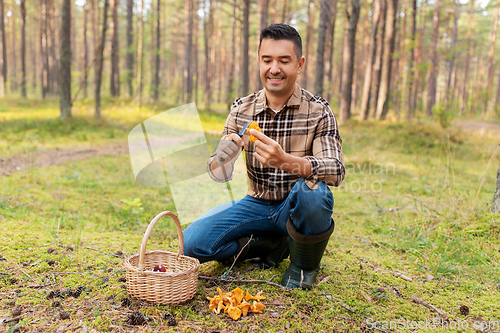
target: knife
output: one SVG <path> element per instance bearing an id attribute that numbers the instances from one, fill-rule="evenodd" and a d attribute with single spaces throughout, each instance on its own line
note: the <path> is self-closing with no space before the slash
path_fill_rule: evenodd
<path id="1" fill-rule="evenodd" d="M 239 136 L 242 137 L 249 126 L 253 121 L 248 121 L 238 133 Z M 225 159 L 221 157 L 220 160 L 220 162 L 225 162 Z M 238 143 L 237 145 L 236 141 L 231 141 L 237 146 L 238 148 Z M 234 156 L 230 156 L 231 158 Z"/>

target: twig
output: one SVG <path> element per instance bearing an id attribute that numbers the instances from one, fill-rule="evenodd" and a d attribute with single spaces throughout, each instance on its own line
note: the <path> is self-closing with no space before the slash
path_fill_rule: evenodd
<path id="1" fill-rule="evenodd" d="M 279 284 L 265 280 L 256 280 L 236 279 L 224 279 L 217 277 L 211 277 L 203 275 L 199 275 L 198 278 L 201 279 L 215 281 L 227 282 L 232 283 L 259 283 L 266 284 L 277 287 L 281 289 L 287 290 L 286 288 Z"/>
<path id="2" fill-rule="evenodd" d="M 50 272 L 53 274 L 57 274 L 61 275 L 68 274 L 75 274 L 84 275 L 84 273 L 76 272 Z"/>
<path id="3" fill-rule="evenodd" d="M 121 258 L 123 258 L 123 256 L 118 255 L 114 254 L 110 254 L 106 253 L 94 248 L 88 247 L 86 247 L 84 246 L 85 249 L 87 249 L 91 250 L 96 251 L 105 255 Z"/>
<path id="4" fill-rule="evenodd" d="M 54 283 L 45 283 L 47 284 L 35 285 L 30 285 L 27 287 L 35 289 L 39 288 L 43 288 L 51 285 Z"/>
<path id="5" fill-rule="evenodd" d="M 8 276 L 12 274 L 8 273 L 0 272 L 0 275 L 3 275 Z"/>
<path id="6" fill-rule="evenodd" d="M 435 307 L 431 304 L 415 296 L 411 296 L 410 300 L 425 307 L 431 310 L 432 311 L 437 313 L 442 316 L 442 317 L 447 319 L 449 317 L 445 314 L 439 309 Z"/>
<path id="7" fill-rule="evenodd" d="M 24 316 L 25 316 L 25 314 L 21 314 L 21 315 L 9 318 L 4 319 L 3 322 L 3 323 L 7 323 L 19 320 L 20 319 Z"/>
<path id="8" fill-rule="evenodd" d="M 233 267 L 237 261 L 237 260 L 241 254 L 242 252 L 248 245 L 253 238 L 253 236 L 252 234 L 246 244 L 242 247 L 237 255 L 233 261 L 233 262 L 228 271 L 231 271 Z"/>
<path id="9" fill-rule="evenodd" d="M 53 242 L 47 245 L 36 245 L 25 242 L 23 240 L 19 240 L 23 243 L 30 246 L 38 248 L 46 247 L 51 245 L 55 243 Z"/>

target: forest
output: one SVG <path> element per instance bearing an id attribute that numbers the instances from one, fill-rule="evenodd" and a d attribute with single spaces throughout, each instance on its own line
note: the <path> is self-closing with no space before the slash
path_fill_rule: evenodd
<path id="1" fill-rule="evenodd" d="M 0 24 L 1 47 L 0 96 L 18 96 L 34 98 L 61 96 L 61 117 L 70 117 L 72 102 L 87 98 L 95 98 L 95 116 L 100 117 L 100 96 L 128 96 L 139 105 L 147 101 L 167 100 L 172 104 L 199 102 L 207 109 L 229 105 L 234 99 L 261 89 L 257 63 L 257 49 L 260 30 L 272 23 L 285 22 L 297 28 L 302 37 L 306 67 L 298 81 L 302 87 L 326 99 L 337 109 L 340 122 L 352 118 L 381 120 L 387 117 L 408 120 L 435 115 L 445 123 L 454 116 L 473 115 L 483 117 L 497 117 L 500 100 L 500 66 L 496 65 L 499 3 L 495 1 L 428 1 L 406 0 L 340 1 L 258 0 L 225 1 L 115 0 L 42 1 L 1 0 L 0 11 L 4 19 Z"/>
<path id="2" fill-rule="evenodd" d="M 0 0 L 0 331 L 13 332 L 331 332 L 414 332 L 425 331 L 500 332 L 500 44 L 497 40 L 500 0 Z M 206 160 L 218 143 L 233 101 L 263 88 L 259 75 L 258 50 L 260 30 L 273 23 L 288 23 L 300 32 L 306 64 L 297 81 L 301 87 L 327 100 L 339 123 L 346 175 L 339 187 L 333 187 L 335 229 L 326 245 L 312 290 L 286 290 L 279 284 L 292 259 L 286 258 L 276 267 L 263 269 L 246 260 L 228 265 L 213 260 L 199 265 L 191 299 L 179 304 L 160 304 L 166 294 L 145 291 L 157 299 L 152 302 L 132 295 L 129 262 L 144 250 L 147 254 L 165 250 L 175 257 L 182 248 L 182 228 L 221 198 L 239 199 L 248 189 L 245 163 L 235 165 L 235 179 L 228 183 L 211 182 L 206 174 Z M 166 186 L 152 188 L 137 180 L 130 145 L 131 134 L 137 128 L 145 141 L 147 122 L 161 116 L 171 142 L 197 142 L 192 155 L 163 165 L 160 175 Z M 168 177 L 168 170 L 187 171 L 200 160 L 206 181 L 192 182 L 181 191 L 182 182 Z M 191 129 L 186 117 L 171 112 L 179 107 L 194 106 L 197 131 Z M 150 224 L 163 211 L 175 212 L 183 223 L 178 227 L 168 216 Z M 233 303 L 249 312 L 235 320 Z M 243 291 L 246 299 L 260 301 L 251 305 L 242 303 Z"/>

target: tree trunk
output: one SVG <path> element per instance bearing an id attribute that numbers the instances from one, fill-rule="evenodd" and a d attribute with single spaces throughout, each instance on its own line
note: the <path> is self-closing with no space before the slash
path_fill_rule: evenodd
<path id="1" fill-rule="evenodd" d="M 104 0 L 104 10 L 103 19 L 102 32 L 99 44 L 96 62 L 95 89 L 95 116 L 97 119 L 101 119 L 101 107 L 100 103 L 101 95 L 102 71 L 103 66 L 104 52 L 106 36 L 107 24 L 107 20 L 109 4 L 109 0 Z"/>
<path id="2" fill-rule="evenodd" d="M 156 103 L 159 97 L 160 74 L 160 35 L 161 31 L 160 26 L 161 0 L 157 0 L 156 21 L 156 34 L 155 57 L 155 69 L 153 87 L 153 98 Z"/>
<path id="3" fill-rule="evenodd" d="M 242 96 L 246 96 L 249 91 L 249 20 L 250 4 L 250 0 L 243 0 L 243 35 L 242 62 L 241 75 L 242 79 L 241 92 Z"/>
<path id="4" fill-rule="evenodd" d="M 439 13 L 441 5 L 441 0 L 436 0 L 436 2 L 433 17 L 433 27 L 432 50 L 433 53 L 431 59 L 431 70 L 429 78 L 428 97 L 427 103 L 426 114 L 428 117 L 432 116 L 432 108 L 434 107 L 436 100 L 436 84 L 438 72 L 438 47 L 437 47 L 439 35 Z"/>
<path id="5" fill-rule="evenodd" d="M 329 50 L 328 61 L 329 65 L 328 74 L 328 78 L 327 82 L 329 83 L 327 95 L 327 100 L 330 100 L 334 87 L 333 78 L 333 66 L 334 44 L 334 39 L 335 27 L 337 11 L 338 0 L 333 0 L 333 5 L 330 14 L 330 19 L 328 31 L 329 41 Z"/>
<path id="6" fill-rule="evenodd" d="M 0 35 L 2 42 L 2 65 L 0 69 L 0 97 L 5 96 L 7 85 L 7 63 L 8 65 L 7 56 L 6 41 L 4 21 L 4 0 L 0 0 Z"/>
<path id="7" fill-rule="evenodd" d="M 48 47 L 47 28 L 47 0 L 42 0 L 41 8 L 40 15 L 41 13 L 40 22 L 41 27 L 40 32 L 41 34 L 40 43 L 42 62 L 43 62 L 41 79 L 42 79 L 41 86 L 42 84 L 42 98 L 44 98 L 48 92 L 48 83 L 50 78 L 49 63 Z"/>
<path id="8" fill-rule="evenodd" d="M 206 110 L 210 111 L 211 107 L 211 98 L 212 100 L 211 91 L 211 78 L 212 80 L 211 69 L 210 46 L 209 44 L 212 33 L 213 15 L 213 10 L 212 6 L 213 4 L 212 0 L 205 0 L 204 30 L 205 62 L 205 106 Z"/>
<path id="9" fill-rule="evenodd" d="M 49 10 L 50 16 L 49 24 L 50 42 L 50 64 L 51 78 L 49 87 L 52 94 L 56 94 L 57 90 L 57 85 L 59 81 L 59 61 L 57 58 L 57 51 L 56 32 L 57 30 L 55 17 L 56 17 L 54 0 L 49 0 L 50 6 L 50 12 Z"/>
<path id="10" fill-rule="evenodd" d="M 287 19 L 286 21 L 288 9 L 287 0 L 283 0 L 282 15 L 281 23 L 282 21 L 282 23 L 286 23 Z"/>
<path id="11" fill-rule="evenodd" d="M 193 36 L 194 39 L 193 44 L 193 57 L 194 69 L 193 67 L 194 85 L 193 89 L 194 91 L 194 101 L 197 105 L 198 101 L 198 92 L 199 72 L 198 63 L 199 41 L 199 15 L 198 17 L 199 4 L 198 0 L 195 0 L 194 5 L 194 16 L 193 21 L 194 19 Z M 158 42 L 159 45 L 159 39 Z"/>
<path id="12" fill-rule="evenodd" d="M 193 0 L 187 0 L 185 3 L 185 41 L 184 64 L 184 101 L 187 102 L 191 102 L 192 96 L 192 86 L 193 82 L 192 65 L 193 28 Z"/>
<path id="13" fill-rule="evenodd" d="M 71 100 L 71 6 L 72 0 L 63 0 L 61 15 L 60 49 L 60 59 L 59 90 L 60 117 L 62 120 L 71 118 L 71 109 L 72 105 Z"/>
<path id="14" fill-rule="evenodd" d="M 370 86 L 372 81 L 373 69 L 374 62 L 376 54 L 377 38 L 376 39 L 378 25 L 380 17 L 380 0 L 374 0 L 373 2 L 372 23 L 369 40 L 368 57 L 366 62 L 366 66 L 361 107 L 360 112 L 360 119 L 365 121 L 368 117 L 369 112 L 370 92 Z"/>
<path id="15" fill-rule="evenodd" d="M 382 69 L 380 83 L 380 87 L 377 104 L 376 117 L 378 119 L 385 119 L 388 110 L 390 98 L 390 90 L 392 62 L 392 57 L 394 49 L 395 32 L 397 8 L 397 0 L 389 0 L 387 8 L 386 31 L 384 38 L 384 50 L 382 62 Z"/>
<path id="16" fill-rule="evenodd" d="M 308 90 L 308 74 L 309 64 L 312 60 L 309 58 L 312 41 L 312 37 L 315 14 L 314 7 L 314 0 L 309 0 L 308 7 L 308 17 L 307 30 L 305 50 L 305 57 L 306 61 L 305 62 L 304 67 L 301 73 L 302 78 L 301 79 L 301 85 L 304 89 Z"/>
<path id="17" fill-rule="evenodd" d="M 454 18 L 454 25 L 452 37 L 451 52 L 451 57 L 448 63 L 448 70 L 449 70 L 448 74 L 446 90 L 445 102 L 445 106 L 447 109 L 450 99 L 450 90 L 452 74 L 454 67 L 454 63 L 456 51 L 457 34 L 458 26 L 458 20 L 460 13 L 460 3 L 458 0 L 454 0 L 457 2 L 455 4 L 456 6 Z"/>
<path id="18" fill-rule="evenodd" d="M 133 0 L 127 0 L 127 29 L 126 36 L 127 34 L 126 42 L 127 40 L 126 57 L 126 69 L 127 67 L 126 79 L 128 90 L 128 96 L 131 97 L 133 96 L 133 68 L 134 64 L 133 43 L 133 8 L 134 4 Z"/>
<path id="19" fill-rule="evenodd" d="M 139 15 L 139 31 L 137 51 L 137 81 L 136 85 L 138 100 L 138 104 L 140 108 L 142 105 L 142 81 L 143 59 L 143 49 L 144 21 L 143 17 L 144 9 L 144 0 L 141 0 L 141 5 Z"/>
<path id="20" fill-rule="evenodd" d="M 500 166 L 497 172 L 497 178 L 496 187 L 495 189 L 491 208 L 493 213 L 495 213 L 500 214 Z"/>
<path id="21" fill-rule="evenodd" d="M 26 89 L 26 35 L 25 31 L 26 25 L 26 9 L 25 4 L 26 0 L 21 0 L 20 5 L 20 9 L 22 22 L 21 29 L 21 66 L 22 70 L 21 87 L 21 93 L 22 97 L 26 98 L 27 94 Z"/>
<path id="22" fill-rule="evenodd" d="M 345 33 L 343 49 L 343 54 L 342 65 L 343 69 L 342 88 L 342 94 L 339 113 L 339 122 L 342 123 L 351 118 L 351 102 L 352 92 L 353 72 L 355 49 L 355 41 L 357 25 L 359 19 L 361 4 L 360 0 L 349 0 L 348 6 L 350 9 L 350 14 L 348 11 L 348 20 Z"/>
<path id="23" fill-rule="evenodd" d="M 499 111 L 500 103 L 500 67 L 499 69 L 498 82 L 497 86 L 497 90 L 495 102 L 494 109 L 497 115 L 498 115 Z"/>
<path id="24" fill-rule="evenodd" d="M 18 79 L 18 69 L 17 65 L 18 59 L 16 52 L 17 52 L 17 44 L 16 46 L 17 39 L 16 27 L 17 28 L 16 22 L 16 18 L 17 14 L 13 13 L 13 8 L 10 9 L 12 15 L 10 19 L 9 18 L 9 23 L 11 23 L 11 28 L 12 36 L 11 40 L 12 44 L 10 49 L 11 53 L 11 62 L 10 62 L 12 67 L 10 85 L 11 90 L 17 91 Z"/>
<path id="25" fill-rule="evenodd" d="M 228 71 L 227 75 L 228 79 L 226 90 L 226 103 L 229 110 L 230 110 L 231 105 L 234 98 L 233 93 L 233 85 L 235 65 L 235 41 L 236 35 L 235 37 L 236 21 L 236 6 L 237 4 L 236 0 L 233 0 L 233 14 L 231 18 L 231 36 L 230 43 L 229 62 Z M 261 82 L 260 78 L 259 71 L 257 71 L 258 82 Z M 262 12 L 261 14 L 261 27 L 262 25 Z M 266 22 L 267 20 L 267 13 L 266 15 Z"/>
<path id="26" fill-rule="evenodd" d="M 414 113 L 414 109 L 412 101 L 413 95 L 413 89 L 415 74 L 414 72 L 416 67 L 414 65 L 415 59 L 416 37 L 416 29 L 417 7 L 417 0 L 412 0 L 412 14 L 411 33 L 411 37 L 410 58 L 408 68 L 408 85 L 407 108 L 407 120 L 412 120 Z"/>
<path id="27" fill-rule="evenodd" d="M 326 35 L 330 19 L 331 10 L 330 5 L 330 0 L 321 0 L 320 15 L 320 19 L 318 33 L 318 40 L 316 61 L 315 78 L 315 83 L 314 94 L 319 96 L 323 96 L 324 69 L 325 55 L 325 45 Z"/>
<path id="28" fill-rule="evenodd" d="M 87 0 L 86 0 L 84 4 L 83 11 L 83 50 L 84 56 L 83 63 L 84 61 L 83 68 L 83 94 L 84 98 L 88 98 L 88 73 L 87 69 L 89 61 L 88 56 L 88 48 L 87 33 L 88 9 Z"/>
<path id="29" fill-rule="evenodd" d="M 488 76 L 486 92 L 487 94 L 487 110 L 484 110 L 489 113 L 491 110 L 493 104 L 492 91 L 494 71 L 494 56 L 496 37 L 498 25 L 499 12 L 500 8 L 500 1 L 497 1 L 497 4 L 495 8 L 494 15 L 494 21 L 490 39 L 489 63 L 488 68 Z"/>
<path id="30" fill-rule="evenodd" d="M 471 58 L 471 43 L 472 31 L 474 15 L 474 0 L 471 0 L 470 5 L 470 9 L 468 22 L 468 26 L 466 54 L 466 59 L 464 72 L 463 89 L 461 103 L 461 105 L 459 114 L 461 117 L 468 107 L 468 92 L 469 94 L 468 84 Z"/>
<path id="31" fill-rule="evenodd" d="M 112 18 L 110 23 L 111 43 L 111 64 L 110 87 L 110 92 L 111 96 L 116 97 L 120 96 L 120 88 L 119 65 L 118 52 L 119 48 L 118 37 L 118 12 L 119 0 L 111 0 L 110 7 L 111 5 Z"/>
<path id="32" fill-rule="evenodd" d="M 257 33 L 257 45 L 261 44 L 260 43 L 260 31 L 267 27 L 268 15 L 268 8 L 269 4 L 268 0 L 259 0 L 259 8 L 260 16 L 259 25 L 259 29 Z M 260 71 L 258 70 L 256 71 L 255 82 L 255 91 L 260 91 L 263 87 L 260 77 Z M 234 19 L 234 10 L 232 20 Z M 234 43 L 233 39 L 230 43 Z"/>
<path id="33" fill-rule="evenodd" d="M 368 118 L 375 118 L 376 111 L 378 98 L 379 94 L 382 65 L 382 60 L 384 48 L 384 42 L 386 26 L 387 6 L 387 1 L 391 0 L 381 0 L 381 12 L 379 24 L 380 28 L 376 42 L 376 52 L 375 59 L 373 67 L 373 76 L 371 86 L 371 94 L 372 96 L 368 114 Z"/>

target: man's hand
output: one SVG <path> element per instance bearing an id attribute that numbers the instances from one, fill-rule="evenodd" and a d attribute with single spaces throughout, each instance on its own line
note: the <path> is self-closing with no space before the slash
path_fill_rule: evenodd
<path id="1" fill-rule="evenodd" d="M 238 157 L 242 150 L 241 148 L 244 144 L 243 140 L 237 133 L 233 133 L 221 140 L 217 149 L 216 157 L 214 161 L 214 167 L 217 167 L 223 164 L 229 164 L 235 161 Z"/>
<path id="2" fill-rule="evenodd" d="M 249 134 L 254 135 L 258 140 L 255 141 L 255 156 L 257 160 L 266 166 L 280 169 L 284 171 L 298 175 L 302 177 L 307 177 L 311 175 L 311 164 L 308 159 L 301 157 L 295 156 L 285 152 L 278 142 L 270 138 L 264 134 L 252 129 Z"/>
<path id="3" fill-rule="evenodd" d="M 254 135 L 258 140 L 255 141 L 255 156 L 257 160 L 266 166 L 281 169 L 281 165 L 287 162 L 287 154 L 282 148 L 279 143 L 260 132 L 254 129 L 249 130 L 249 134 Z"/>

